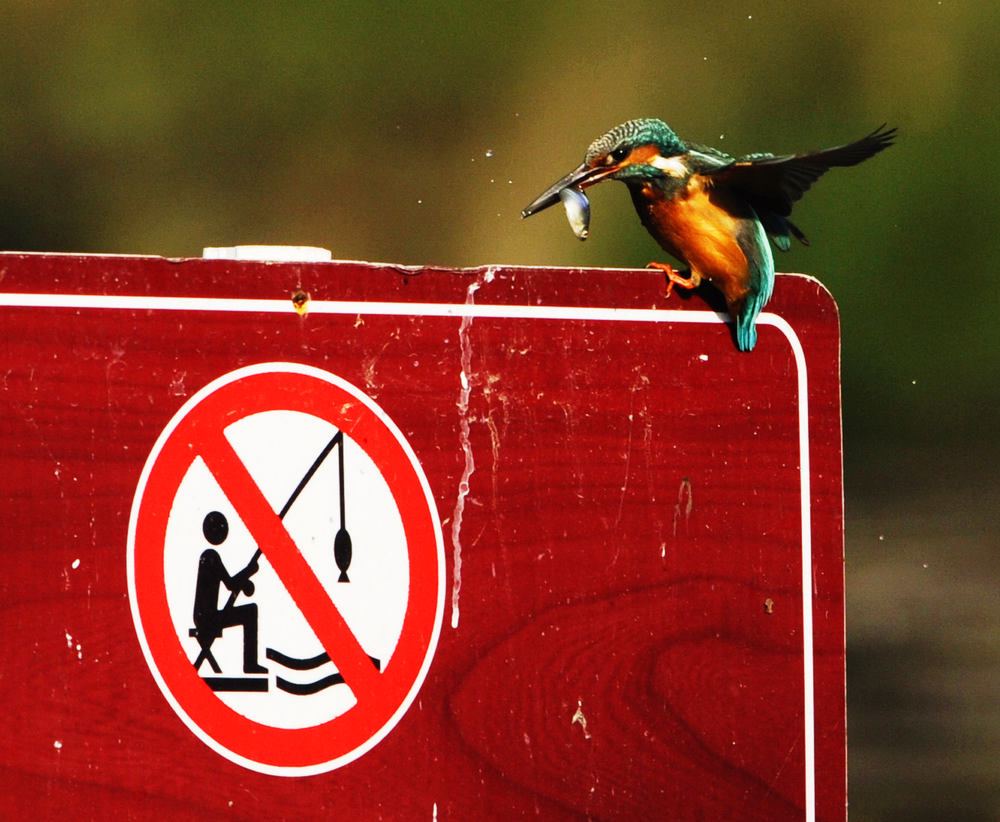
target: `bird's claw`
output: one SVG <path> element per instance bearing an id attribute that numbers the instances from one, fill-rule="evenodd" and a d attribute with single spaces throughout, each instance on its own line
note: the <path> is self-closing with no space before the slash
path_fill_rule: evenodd
<path id="1" fill-rule="evenodd" d="M 665 295 L 667 298 L 671 295 L 675 284 L 689 290 L 697 288 L 700 284 L 701 278 L 688 270 L 684 273 L 679 272 L 667 263 L 653 262 L 648 263 L 646 267 L 662 271 L 666 275 L 667 281 Z"/>

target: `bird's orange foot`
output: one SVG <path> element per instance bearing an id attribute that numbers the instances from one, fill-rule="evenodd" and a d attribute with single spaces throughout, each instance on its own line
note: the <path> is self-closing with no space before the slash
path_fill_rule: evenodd
<path id="1" fill-rule="evenodd" d="M 693 272 L 687 272 L 687 276 L 680 273 L 667 263 L 654 262 L 647 263 L 647 268 L 653 268 L 664 272 L 667 279 L 667 284 L 665 294 L 666 298 L 670 296 L 675 284 L 683 288 L 690 290 L 697 288 L 700 284 L 702 278 L 697 274 Z"/>

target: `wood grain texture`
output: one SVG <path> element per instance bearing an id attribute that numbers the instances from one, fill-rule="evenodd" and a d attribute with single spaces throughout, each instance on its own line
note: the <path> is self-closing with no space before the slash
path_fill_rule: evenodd
<path id="1" fill-rule="evenodd" d="M 314 299 L 467 304 L 494 305 L 719 310 L 710 293 L 664 299 L 662 278 L 651 272 L 497 268 L 471 271 L 407 270 L 357 263 L 299 264 L 0 254 L 0 292 L 289 299 L 288 314 L 186 310 L 9 307 L 0 309 L 0 617 L 7 654 L 0 670 L 0 815 L 4 818 L 318 818 L 437 819 L 805 819 L 799 438 L 796 367 L 790 344 L 778 327 L 762 326 L 756 351 L 741 355 L 723 324 L 598 320 L 433 316 L 295 314 L 290 295 L 301 287 Z M 385 740 L 355 762 L 327 774 L 297 778 L 270 777 L 239 767 L 210 750 L 180 722 L 154 683 L 135 636 L 127 596 L 125 551 L 129 512 L 143 463 L 161 430 L 188 397 L 208 382 L 243 365 L 269 361 L 303 362 L 333 372 L 368 393 L 402 429 L 427 475 L 446 536 L 448 603 L 438 650 L 417 700 Z M 843 820 L 845 815 L 843 552 L 838 327 L 834 302 L 818 282 L 780 275 L 770 309 L 792 325 L 808 362 L 816 734 L 816 819 Z M 465 467 L 460 401 L 462 370 L 468 371 L 468 442 L 475 464 L 463 510 L 458 628 L 450 628 L 455 552 L 449 532 Z"/>

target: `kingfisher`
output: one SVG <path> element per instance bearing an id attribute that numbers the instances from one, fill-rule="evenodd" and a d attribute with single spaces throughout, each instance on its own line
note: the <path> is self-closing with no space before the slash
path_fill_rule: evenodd
<path id="1" fill-rule="evenodd" d="M 591 143 L 582 164 L 556 182 L 522 211 L 523 219 L 563 200 L 572 221 L 578 222 L 589 215 L 582 190 L 607 179 L 625 182 L 642 223 L 663 249 L 687 267 L 678 271 L 668 263 L 652 262 L 647 266 L 665 272 L 667 297 L 675 286 L 693 290 L 706 280 L 722 293 L 735 325 L 735 342 L 739 351 L 752 351 L 757 340 L 756 319 L 772 295 L 774 283 L 774 262 L 768 238 L 781 252 L 790 249 L 792 236 L 807 246 L 805 234 L 789 219 L 794 204 L 829 168 L 854 166 L 892 145 L 897 130 L 884 125 L 857 141 L 820 151 L 787 155 L 757 153 L 735 158 L 720 150 L 680 139 L 663 120 L 648 118 L 625 121 Z M 584 226 L 573 226 L 581 240 L 587 235 Z M 565 188 L 580 193 L 581 197 L 564 197 Z"/>

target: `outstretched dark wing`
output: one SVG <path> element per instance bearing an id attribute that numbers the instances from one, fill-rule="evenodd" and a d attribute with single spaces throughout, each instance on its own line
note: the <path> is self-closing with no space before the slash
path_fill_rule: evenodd
<path id="1" fill-rule="evenodd" d="M 757 211 L 768 211 L 781 217 L 789 216 L 793 206 L 819 177 L 833 167 L 853 166 L 892 145 L 896 132 L 895 128 L 888 129 L 883 125 L 864 138 L 848 144 L 812 153 L 778 156 L 761 154 L 742 157 L 715 170 L 705 170 L 717 185 L 722 184 L 745 197 Z"/>

